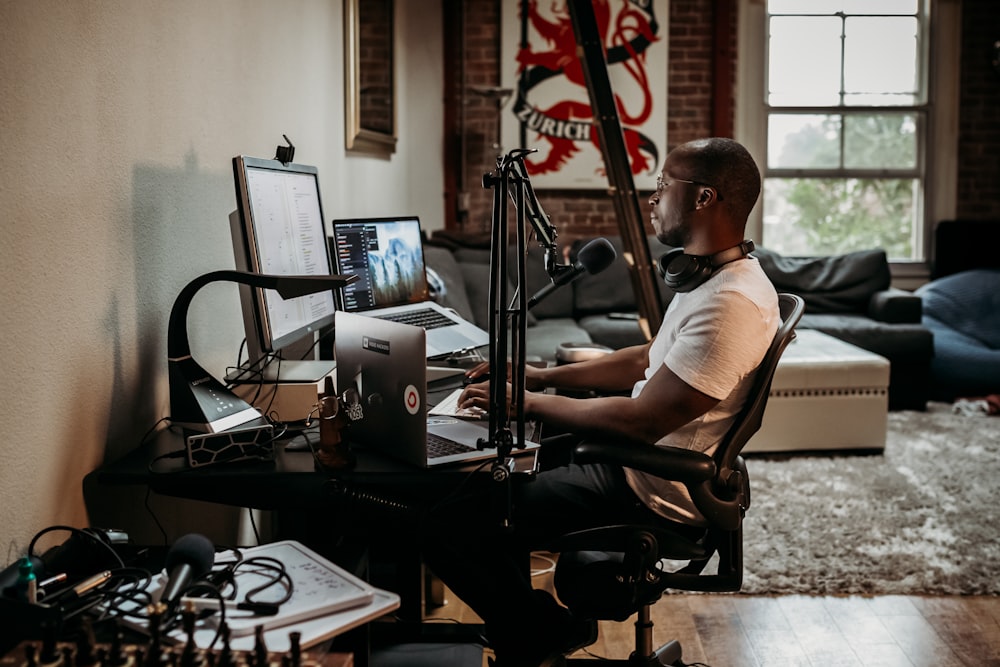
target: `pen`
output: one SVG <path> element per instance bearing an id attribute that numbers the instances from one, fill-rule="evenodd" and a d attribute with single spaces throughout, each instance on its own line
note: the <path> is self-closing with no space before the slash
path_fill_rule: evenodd
<path id="1" fill-rule="evenodd" d="M 104 583 L 111 577 L 111 572 L 106 570 L 97 574 L 78 584 L 71 590 L 78 596 L 82 596 Z"/>
<path id="2" fill-rule="evenodd" d="M 65 573 L 60 573 L 53 576 L 43 580 L 38 583 L 38 587 L 40 590 L 48 587 L 52 585 L 61 583 L 66 581 L 69 576 Z"/>
<path id="3" fill-rule="evenodd" d="M 232 609 L 252 612 L 256 615 L 263 616 L 272 616 L 278 614 L 278 604 L 238 602 L 232 600 L 222 600 L 210 597 L 182 597 L 180 601 L 182 608 L 193 611 L 218 610 L 224 606 L 227 610 Z"/>
<path id="4" fill-rule="evenodd" d="M 63 583 L 68 579 L 68 575 L 65 573 L 58 574 L 38 582 L 37 587 L 37 599 L 40 600 L 51 594 L 49 589 L 53 586 Z"/>

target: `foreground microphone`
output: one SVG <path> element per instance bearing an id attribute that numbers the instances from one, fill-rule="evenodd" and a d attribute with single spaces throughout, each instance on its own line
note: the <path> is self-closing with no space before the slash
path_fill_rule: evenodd
<path id="1" fill-rule="evenodd" d="M 529 298 L 527 305 L 529 309 L 561 287 L 573 281 L 585 273 L 594 274 L 599 273 L 610 266 L 616 257 L 616 252 L 610 242 L 602 237 L 588 242 L 578 253 L 576 262 L 566 270 L 552 278 L 552 282 L 544 287 L 535 294 Z"/>
<path id="2" fill-rule="evenodd" d="M 182 591 L 186 588 L 195 580 L 203 576 L 209 572 L 214 562 L 214 546 L 208 538 L 200 534 L 193 533 L 180 537 L 167 552 L 165 560 L 165 568 L 168 573 L 168 579 L 159 601 L 169 606 L 173 606 L 179 598 Z"/>

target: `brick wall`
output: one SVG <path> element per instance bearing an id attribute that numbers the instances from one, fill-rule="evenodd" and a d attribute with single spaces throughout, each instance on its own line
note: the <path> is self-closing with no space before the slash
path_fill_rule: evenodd
<path id="1" fill-rule="evenodd" d="M 1000 72 L 993 68 L 992 61 L 997 56 L 993 50 L 994 43 L 1000 39 L 1000 13 L 995 0 L 963 0 L 960 95 L 958 199 L 957 212 L 959 218 L 1000 220 Z"/>

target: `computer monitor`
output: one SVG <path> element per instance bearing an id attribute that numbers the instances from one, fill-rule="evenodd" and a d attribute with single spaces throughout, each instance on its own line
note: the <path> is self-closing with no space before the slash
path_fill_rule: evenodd
<path id="1" fill-rule="evenodd" d="M 280 275 L 332 275 L 316 167 L 244 156 L 233 157 L 237 208 L 230 217 L 236 269 L 258 273 Z M 333 324 L 336 307 L 335 293 L 331 290 L 284 301 L 274 290 L 254 288 L 241 285 L 240 290 L 250 367 L 261 368 L 270 353 L 280 353 L 282 349 Z"/>

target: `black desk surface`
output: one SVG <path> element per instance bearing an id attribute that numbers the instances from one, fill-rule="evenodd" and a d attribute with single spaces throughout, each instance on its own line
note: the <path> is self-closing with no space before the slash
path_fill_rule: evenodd
<path id="1" fill-rule="evenodd" d="M 434 488 L 448 489 L 478 471 L 488 475 L 492 460 L 459 466 L 449 466 L 426 470 L 397 461 L 362 447 L 351 446 L 357 460 L 352 468 L 334 473 L 323 472 L 316 468 L 311 451 L 304 447 L 303 437 L 281 441 L 276 444 L 274 461 L 235 462 L 190 469 L 184 455 L 185 448 L 183 434 L 164 429 L 148 442 L 114 462 L 104 465 L 87 475 L 84 486 L 144 485 L 163 495 L 264 510 L 280 510 L 306 507 L 315 508 L 330 498 L 330 479 L 357 485 L 389 486 L 419 492 Z M 535 461 L 533 455 L 515 456 L 518 471 L 529 470 Z M 310 435 L 314 443 L 318 443 L 318 432 Z M 179 455 L 169 458 L 160 458 L 173 452 Z"/>

